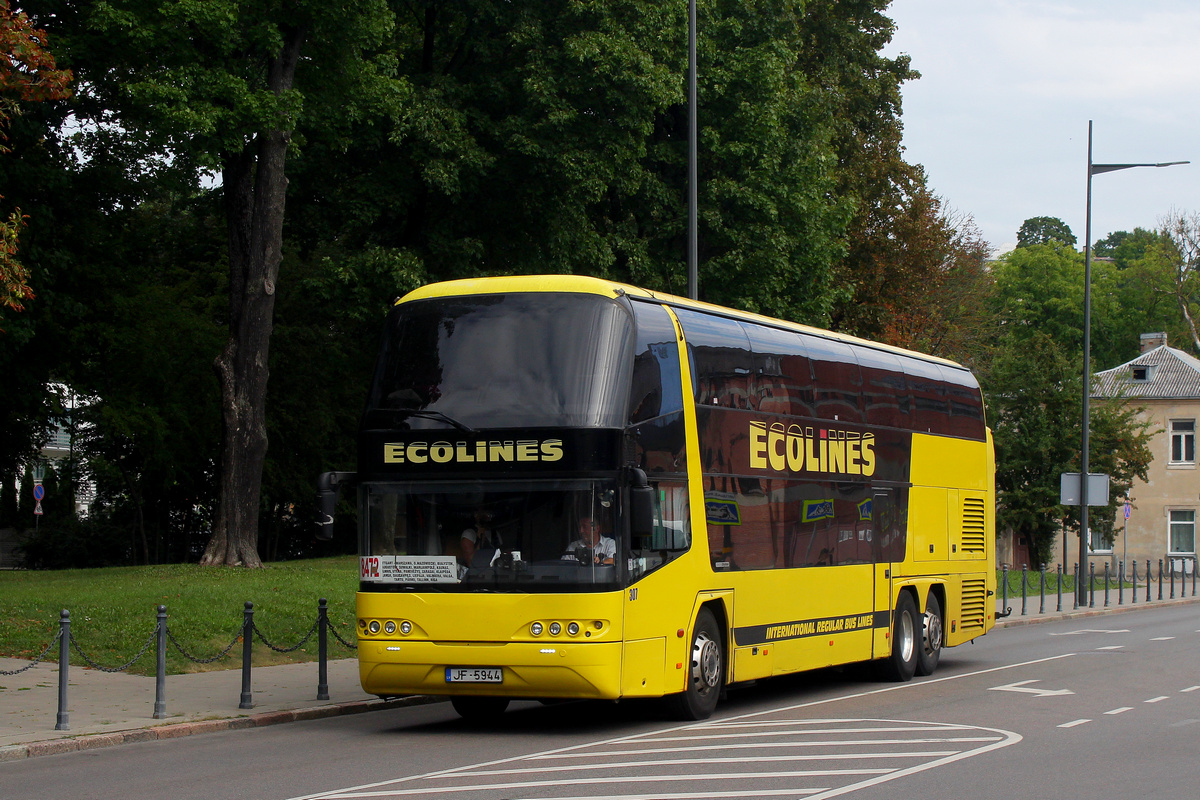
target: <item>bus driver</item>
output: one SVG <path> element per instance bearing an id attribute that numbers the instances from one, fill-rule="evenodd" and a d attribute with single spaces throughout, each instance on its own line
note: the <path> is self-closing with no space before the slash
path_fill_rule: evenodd
<path id="1" fill-rule="evenodd" d="M 577 554 L 581 550 L 590 551 L 592 563 L 602 565 L 610 565 L 614 563 L 615 551 L 615 540 L 601 535 L 599 523 L 590 517 L 582 517 L 579 522 L 579 538 L 569 545 L 563 560 L 575 559 L 580 560 Z"/>

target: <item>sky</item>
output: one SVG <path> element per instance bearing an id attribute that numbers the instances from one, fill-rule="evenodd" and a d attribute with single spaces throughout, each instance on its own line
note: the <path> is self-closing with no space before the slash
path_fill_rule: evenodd
<path id="1" fill-rule="evenodd" d="M 929 187 L 952 209 L 972 217 L 996 253 L 1011 249 L 1023 220 L 1041 215 L 1065 220 L 1083 247 L 1087 206 L 1088 120 L 1092 120 L 1093 163 L 1137 163 L 1191 160 L 1194 164 L 1156 169 L 1138 168 L 1094 176 L 1092 191 L 1092 242 L 1120 229 L 1153 228 L 1171 211 L 1200 211 L 1200 0 L 894 0 L 887 13 L 898 26 L 885 55 L 907 54 L 922 77 L 903 88 L 904 158 L 925 167 Z"/>

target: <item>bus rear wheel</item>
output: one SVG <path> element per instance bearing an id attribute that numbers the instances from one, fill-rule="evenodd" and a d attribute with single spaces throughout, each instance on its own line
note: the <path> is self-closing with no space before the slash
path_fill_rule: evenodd
<path id="1" fill-rule="evenodd" d="M 879 663 L 879 671 L 882 679 L 901 682 L 910 680 L 915 675 L 920 645 L 919 638 L 921 634 L 920 619 L 911 595 L 905 591 L 900 593 L 893 614 L 892 639 L 892 651 L 890 656 Z"/>
<path id="2" fill-rule="evenodd" d="M 508 698 L 500 697 L 456 696 L 451 698 L 452 706 L 459 715 L 465 719 L 473 721 L 481 721 L 494 718 L 502 714 L 506 709 L 510 702 Z"/>
<path id="3" fill-rule="evenodd" d="M 935 594 L 930 593 L 927 600 L 926 611 L 924 615 L 922 629 L 921 644 L 917 649 L 917 660 L 915 674 L 919 676 L 928 676 L 933 674 L 938 665 L 943 644 L 943 624 L 939 599 Z"/>
<path id="4" fill-rule="evenodd" d="M 725 663 L 721 631 L 709 609 L 701 609 L 697 617 L 692 639 L 686 690 L 671 698 L 675 716 L 687 720 L 700 720 L 708 718 L 715 709 L 724 683 Z"/>

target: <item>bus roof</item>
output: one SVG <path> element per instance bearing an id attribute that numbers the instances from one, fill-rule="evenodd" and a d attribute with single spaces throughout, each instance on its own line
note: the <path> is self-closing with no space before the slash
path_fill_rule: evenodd
<path id="1" fill-rule="evenodd" d="M 567 275 L 526 275 L 462 279 L 429 284 L 412 291 L 397 300 L 396 304 L 431 298 L 481 294 L 496 294 L 512 292 L 563 292 L 588 293 L 611 297 L 623 296 L 653 301 L 777 328 L 792 330 L 849 344 L 903 355 L 963 370 L 968 369 L 955 361 L 806 325 L 645 289 L 620 282 L 587 276 Z"/>

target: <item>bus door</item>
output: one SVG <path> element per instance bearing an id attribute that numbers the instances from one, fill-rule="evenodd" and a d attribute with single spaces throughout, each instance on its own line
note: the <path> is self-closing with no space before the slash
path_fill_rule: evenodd
<path id="1" fill-rule="evenodd" d="M 880 658 L 890 654 L 891 613 L 894 600 L 893 583 L 896 569 L 906 558 L 906 521 L 904 498 L 908 492 L 903 487 L 873 487 L 871 512 L 872 522 L 872 535 L 875 554 L 873 658 Z"/>

